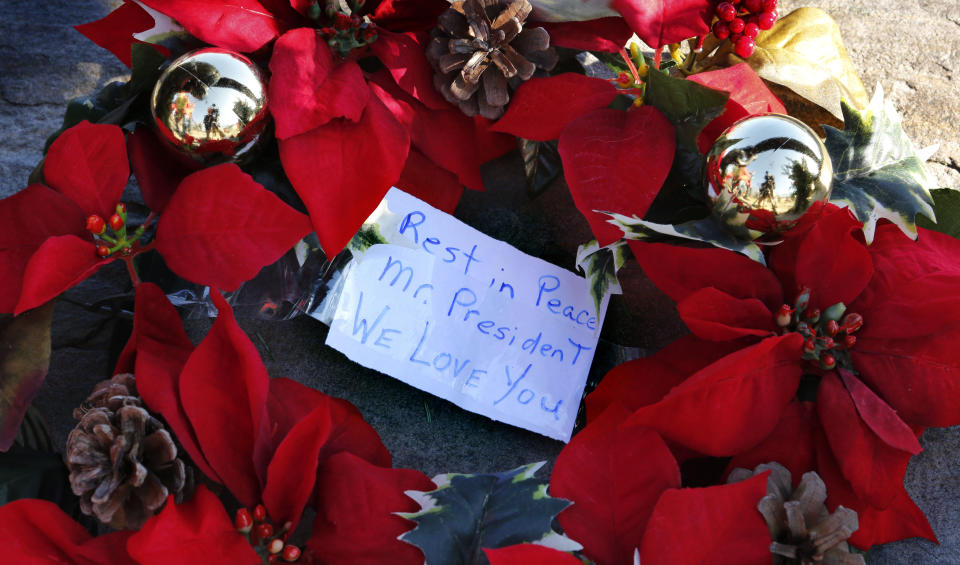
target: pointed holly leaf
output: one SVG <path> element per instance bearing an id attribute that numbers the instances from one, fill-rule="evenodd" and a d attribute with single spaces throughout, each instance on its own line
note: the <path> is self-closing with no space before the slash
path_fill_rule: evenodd
<path id="1" fill-rule="evenodd" d="M 451 473 L 434 477 L 432 481 L 440 487 L 430 492 L 409 491 L 407 494 L 421 505 L 421 511 L 399 515 L 417 523 L 417 528 L 401 536 L 402 540 L 415 545 L 425 553 L 427 565 L 489 565 L 482 548 L 494 549 L 521 543 L 537 543 L 562 550 L 577 550 L 579 545 L 553 531 L 550 524 L 557 514 L 570 505 L 569 501 L 550 497 L 546 492 L 547 484 L 533 478 L 533 474 L 542 466 L 542 462 L 523 466 L 508 472 L 472 475 Z"/>
<path id="2" fill-rule="evenodd" d="M 647 240 L 651 241 L 662 240 L 664 236 L 708 243 L 714 246 L 740 253 L 761 264 L 765 264 L 764 254 L 758 245 L 751 241 L 735 237 L 720 224 L 712 215 L 705 218 L 674 225 L 655 223 L 615 213 L 607 213 L 612 218 L 608 221 L 622 230 L 624 238 L 630 240 Z"/>
<path id="3" fill-rule="evenodd" d="M 924 167 L 924 161 L 929 157 L 928 150 L 918 152 L 902 129 L 900 118 L 890 101 L 885 99 L 879 84 L 868 108 L 862 112 L 843 101 L 844 131 L 824 125 L 826 136 L 825 144 L 833 163 L 834 179 L 830 202 L 842 206 L 848 206 L 864 225 L 864 233 L 868 243 L 872 241 L 878 219 L 888 219 L 914 240 L 918 237 L 915 218 L 918 213 L 935 220 L 933 201 L 929 190 L 935 188 Z"/>
<path id="4" fill-rule="evenodd" d="M 923 216 L 916 218 L 918 226 L 945 234 L 960 240 L 960 190 L 948 188 L 930 190 L 933 201 L 933 205 L 936 216 L 936 222 Z"/>
<path id="5" fill-rule="evenodd" d="M 630 255 L 629 248 L 624 240 L 619 240 L 609 245 L 601 247 L 596 240 L 592 240 L 579 246 L 576 258 L 576 265 L 589 281 L 591 294 L 598 314 L 603 300 L 607 294 L 621 294 L 622 290 L 616 274 Z"/>
<path id="6" fill-rule="evenodd" d="M 352 238 L 348 246 L 351 252 L 356 255 L 365 251 L 374 245 L 379 244 L 384 244 L 389 243 L 380 232 L 377 223 L 365 223 Z"/>
<path id="7" fill-rule="evenodd" d="M 53 301 L 15 317 L 7 315 L 0 317 L 0 452 L 9 449 L 15 438 L 25 413 L 44 380 L 48 369 L 51 349 L 50 332 L 53 309 Z"/>

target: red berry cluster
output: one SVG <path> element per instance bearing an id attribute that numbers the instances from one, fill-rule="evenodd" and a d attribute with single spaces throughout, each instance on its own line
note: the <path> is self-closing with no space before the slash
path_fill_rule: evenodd
<path id="1" fill-rule="evenodd" d="M 293 524 L 289 522 L 285 523 L 279 532 L 275 532 L 274 527 L 268 518 L 266 509 L 262 504 L 258 504 L 252 512 L 246 508 L 241 508 L 237 510 L 234 521 L 234 526 L 238 532 L 245 536 L 257 552 L 265 558 L 267 563 L 277 563 L 281 559 L 286 562 L 294 562 L 298 561 L 302 553 L 299 547 L 285 542 L 291 531 Z"/>
<path id="2" fill-rule="evenodd" d="M 375 41 L 377 37 L 377 32 L 373 23 L 366 18 L 362 18 L 355 13 L 348 15 L 337 11 L 329 18 L 329 24 L 319 28 L 319 32 L 326 40 L 329 46 L 336 50 L 344 58 L 351 50 L 363 47 Z"/>
<path id="3" fill-rule="evenodd" d="M 807 310 L 811 293 L 809 288 L 802 288 L 793 307 L 787 304 L 782 305 L 775 315 L 775 323 L 784 332 L 797 332 L 804 336 L 802 358 L 819 364 L 820 368 L 827 370 L 834 369 L 841 360 L 843 368 L 849 368 L 849 359 L 846 352 L 854 346 L 857 340 L 855 334 L 864 324 L 863 317 L 857 313 L 848 313 L 844 316 L 847 307 L 842 303 L 835 304 L 822 312 L 818 309 Z"/>
<path id="4" fill-rule="evenodd" d="M 729 39 L 734 46 L 734 53 L 743 58 L 747 58 L 753 54 L 755 47 L 755 40 L 760 30 L 768 30 L 772 28 L 778 17 L 777 6 L 777 0 L 729 0 L 718 3 L 715 10 L 717 19 L 712 28 L 713 34 L 719 39 Z"/>
<path id="5" fill-rule="evenodd" d="M 116 207 L 116 213 L 112 214 L 106 222 L 101 216 L 95 214 L 88 217 L 86 221 L 86 229 L 94 235 L 97 241 L 96 253 L 100 258 L 105 258 L 119 250 L 123 255 L 129 255 L 132 251 L 131 244 L 142 232 L 138 231 L 135 236 L 128 238 L 126 227 L 126 206 L 119 202 Z M 112 231 L 112 235 L 105 233 L 108 225 Z"/>

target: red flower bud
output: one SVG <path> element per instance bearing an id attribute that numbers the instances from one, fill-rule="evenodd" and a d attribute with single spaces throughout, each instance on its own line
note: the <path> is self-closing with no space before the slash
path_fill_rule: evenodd
<path id="1" fill-rule="evenodd" d="M 258 544 L 272 536 L 274 532 L 272 524 L 266 523 L 260 523 L 255 526 L 253 530 L 253 538 L 256 544 Z"/>
<path id="2" fill-rule="evenodd" d="M 269 553 L 274 554 L 280 553 L 284 547 L 284 542 L 279 539 L 274 539 L 270 541 L 267 547 Z"/>
<path id="3" fill-rule="evenodd" d="M 271 564 L 279 562 L 279 555 L 274 554 L 270 554 L 267 558 L 267 563 Z"/>
<path id="4" fill-rule="evenodd" d="M 97 255 L 102 258 L 105 258 L 110 255 L 110 250 L 107 246 L 103 245 L 99 245 L 96 249 Z"/>
<path id="5" fill-rule="evenodd" d="M 803 348 L 804 353 L 812 354 L 816 351 L 816 346 L 815 342 L 813 338 L 809 338 L 804 341 Z"/>
<path id="6" fill-rule="evenodd" d="M 832 337 L 832 336 L 836 335 L 840 328 L 839 324 L 834 320 L 829 320 L 825 326 L 826 334 Z"/>
<path id="7" fill-rule="evenodd" d="M 112 214 L 109 219 L 109 224 L 112 230 L 116 232 L 123 228 L 124 224 L 124 219 L 118 214 Z"/>
<path id="8" fill-rule="evenodd" d="M 850 313 L 845 316 L 841 328 L 849 333 L 857 332 L 863 325 L 863 318 L 860 314 L 854 313 Z"/>
<path id="9" fill-rule="evenodd" d="M 122 215 L 126 213 L 126 208 L 124 204 L 122 203 L 118 203 L 115 209 L 116 213 Z"/>
<path id="10" fill-rule="evenodd" d="M 287 545 L 283 548 L 282 555 L 283 560 L 289 562 L 293 562 L 298 560 L 301 554 L 301 550 L 297 546 L 291 545 Z"/>
<path id="11" fill-rule="evenodd" d="M 86 223 L 86 229 L 90 232 L 98 235 L 104 233 L 106 226 L 103 218 L 98 215 L 92 215 L 87 218 Z"/>
<path id="12" fill-rule="evenodd" d="M 239 508 L 235 516 L 234 523 L 235 528 L 240 532 L 245 534 L 250 532 L 253 525 L 253 520 L 249 511 L 245 508 Z"/>
<path id="13" fill-rule="evenodd" d="M 829 350 L 829 349 L 833 349 L 836 345 L 835 340 L 830 337 L 825 337 L 827 338 L 823 338 L 823 348 Z"/>
<path id="14" fill-rule="evenodd" d="M 267 517 L 267 512 L 264 505 L 259 504 L 255 506 L 253 512 L 253 516 L 254 520 L 258 523 L 265 521 Z"/>
<path id="15" fill-rule="evenodd" d="M 787 327 L 790 323 L 791 319 L 794 309 L 790 308 L 787 304 L 783 304 L 777 312 L 776 317 L 776 322 L 777 326 L 783 328 Z"/>
<path id="16" fill-rule="evenodd" d="M 820 359 L 822 369 L 830 370 L 836 367 L 836 360 L 834 356 L 830 353 L 824 353 Z"/>
<path id="17" fill-rule="evenodd" d="M 342 13 L 337 13 L 334 18 L 333 24 L 336 29 L 341 30 L 346 30 L 352 27 L 354 23 L 352 19 L 348 16 Z"/>
<path id="18" fill-rule="evenodd" d="M 843 345 L 846 349 L 850 349 L 855 345 L 856 341 L 856 337 L 852 335 L 846 335 L 843 339 Z"/>

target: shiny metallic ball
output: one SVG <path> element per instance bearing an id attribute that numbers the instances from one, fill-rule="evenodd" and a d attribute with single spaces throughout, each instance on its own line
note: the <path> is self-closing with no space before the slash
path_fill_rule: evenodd
<path id="1" fill-rule="evenodd" d="M 255 152 L 256 147 L 263 142 L 270 119 L 268 111 L 267 86 L 263 73 L 251 60 L 240 54 L 221 48 L 205 48 L 188 53 L 173 61 L 161 75 L 153 90 L 150 103 L 151 114 L 160 137 L 179 152 L 206 165 L 228 162 L 241 162 Z"/>
<path id="2" fill-rule="evenodd" d="M 734 235 L 748 240 L 763 236 L 775 240 L 776 236 L 794 227 L 805 213 L 816 203 L 828 201 L 832 186 L 833 166 L 824 144 L 812 129 L 797 119 L 781 114 L 765 114 L 747 117 L 733 124 L 714 143 L 707 155 L 706 174 L 707 194 L 712 206 L 712 211 Z"/>

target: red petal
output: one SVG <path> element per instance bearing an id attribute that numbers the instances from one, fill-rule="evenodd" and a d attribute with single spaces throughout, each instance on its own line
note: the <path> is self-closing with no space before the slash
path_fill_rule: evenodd
<path id="1" fill-rule="evenodd" d="M 789 238 L 770 252 L 770 266 L 779 276 L 789 300 L 803 285 L 812 289 L 810 308 L 824 309 L 839 302 L 849 305 L 859 295 L 870 280 L 874 271 L 870 253 L 862 241 L 860 225 L 846 209 L 833 208 L 824 212 L 818 221 L 801 237 Z"/>
<path id="2" fill-rule="evenodd" d="M 579 50 L 617 52 L 626 45 L 633 33 L 623 18 L 619 17 L 610 17 L 584 21 L 556 22 L 545 22 L 537 24 L 549 31 L 551 45 Z"/>
<path id="3" fill-rule="evenodd" d="M 31 257 L 44 241 L 51 236 L 71 234 L 84 235 L 84 215 L 74 203 L 59 193 L 36 183 L 0 201 L 0 270 L 5 276 L 0 279 L 0 312 L 7 313 L 13 312 L 20 294 L 25 270 Z"/>
<path id="4" fill-rule="evenodd" d="M 407 128 L 412 145 L 438 166 L 456 174 L 463 185 L 476 190 L 483 190 L 483 183 L 479 167 L 484 162 L 475 138 L 481 125 L 459 111 L 447 105 L 445 110 L 431 110 L 411 97 L 396 86 L 386 75 L 382 73 L 372 78 L 376 81 L 370 85 L 374 93 L 393 114 L 395 118 Z"/>
<path id="5" fill-rule="evenodd" d="M 558 514 L 558 520 L 566 535 L 585 546 L 583 552 L 599 565 L 630 563 L 635 549 L 639 544 L 654 506 L 665 489 L 680 487 L 680 469 L 670 450 L 657 433 L 649 428 L 618 425 L 630 414 L 622 406 L 614 405 L 575 436 L 558 456 L 551 476 L 550 491 L 552 496 L 571 500 L 574 504 Z"/>
<path id="6" fill-rule="evenodd" d="M 202 170 L 188 176 L 180 185 L 159 222 L 157 232 L 157 248 L 171 269 L 181 276 L 194 282 L 234 291 L 241 283 L 254 277 L 261 268 L 277 260 L 311 229 L 308 218 L 289 206 L 233 164 L 225 164 Z"/>
<path id="7" fill-rule="evenodd" d="M 130 173 L 123 131 L 115 125 L 94 124 L 84 121 L 67 130 L 51 144 L 44 163 L 44 178 L 46 183 L 75 202 L 86 215 L 98 214 L 105 219 L 114 213 L 128 180 Z"/>
<path id="8" fill-rule="evenodd" d="M 703 339 L 713 341 L 725 341 L 747 336 L 765 337 L 775 333 L 775 326 L 772 313 L 761 301 L 755 298 L 738 299 L 713 287 L 706 287 L 690 295 L 677 305 L 679 314 L 691 332 Z"/>
<path id="9" fill-rule="evenodd" d="M 482 548 L 491 565 L 582 565 L 582 562 L 571 554 L 547 547 L 530 543 L 508 546 L 496 549 Z"/>
<path id="10" fill-rule="evenodd" d="M 770 535 L 764 519 L 757 509 L 758 502 L 766 494 L 768 471 L 747 480 L 727 485 L 693 489 L 670 489 L 663 493 L 654 510 L 643 538 L 641 548 L 642 565 L 699 565 L 707 563 L 714 565 L 769 565 L 771 558 L 769 550 Z"/>
<path id="11" fill-rule="evenodd" d="M 800 350 L 804 338 L 794 333 L 766 339 L 755 345 L 729 355 L 701 370 L 676 387 L 660 402 L 640 409 L 628 420 L 629 424 L 651 426 L 667 438 L 705 454 L 717 456 L 734 455 L 759 443 L 773 431 L 784 408 L 795 395 L 801 377 Z"/>
<path id="12" fill-rule="evenodd" d="M 820 434 L 817 443 L 817 470 L 827 486 L 827 506 L 832 511 L 840 505 L 854 510 L 858 512 L 859 529 L 850 537 L 849 542 L 860 549 L 866 550 L 875 545 L 896 541 L 912 537 L 922 537 L 937 543 L 937 539 L 924 514 L 911 499 L 902 484 L 892 485 L 893 490 L 891 503 L 886 510 L 877 509 L 858 499 L 841 473 L 837 463 L 827 444 L 826 438 Z"/>
<path id="13" fill-rule="evenodd" d="M 231 308 L 217 290 L 212 290 L 211 297 L 218 311 L 218 316 L 210 331 L 188 360 L 181 373 L 180 396 L 183 408 L 197 436 L 202 452 L 224 484 L 243 505 L 251 508 L 260 501 L 260 485 L 254 459 L 256 441 L 261 433 L 261 423 L 265 414 L 269 380 L 266 370 L 255 347 L 236 322 Z"/>
<path id="14" fill-rule="evenodd" d="M 788 113 L 781 101 L 772 93 L 763 81 L 748 64 L 743 63 L 726 68 L 692 75 L 688 79 L 704 86 L 729 93 L 730 95 L 722 113 L 702 130 L 697 139 L 697 145 L 702 153 L 706 153 L 722 132 L 738 120 L 751 115 L 774 112 L 784 114 Z"/>
<path id="15" fill-rule="evenodd" d="M 404 128 L 378 99 L 372 97 L 360 122 L 354 123 L 344 120 L 335 120 L 324 126 L 279 142 L 280 155 L 285 172 L 307 207 L 322 247 L 330 258 L 342 250 L 369 215 L 376 209 L 386 192 L 400 176 L 409 148 L 409 137 Z"/>
<path id="16" fill-rule="evenodd" d="M 87 565 L 123 565 L 136 563 L 124 552 L 125 540 L 131 533 L 119 532 L 94 538 L 78 523 L 73 520 L 52 502 L 35 499 L 22 499 L 10 502 L 0 507 L 0 535 L 4 541 L 4 561 L 10 563 L 27 563 L 34 564 L 49 563 Z"/>
<path id="17" fill-rule="evenodd" d="M 453 213 L 463 193 L 464 188 L 457 176 L 452 172 L 439 166 L 414 147 L 411 147 L 400 178 L 396 183 L 397 187 L 443 211 L 449 214 Z"/>
<path id="18" fill-rule="evenodd" d="M 172 494 L 160 514 L 149 519 L 140 530 L 129 539 L 127 546 L 130 555 L 142 565 L 168 565 L 172 563 L 187 565 L 199 565 L 211 562 L 211 556 L 215 556 L 217 562 L 243 564 L 259 563 L 260 558 L 243 535 L 235 530 L 231 520 L 220 501 L 204 485 L 199 485 L 192 499 L 184 504 L 174 504 Z"/>
<path id="19" fill-rule="evenodd" d="M 775 274 L 761 264 L 735 252 L 714 248 L 689 248 L 666 244 L 653 244 L 631 241 L 630 248 L 644 272 L 657 287 L 678 303 L 694 292 L 707 287 L 713 287 L 734 297 L 743 299 L 754 298 L 760 299 L 771 312 L 775 311 L 784 303 L 780 283 Z"/>
<path id="20" fill-rule="evenodd" d="M 829 372 L 822 377 L 817 394 L 818 414 L 832 451 L 836 456 L 844 477 L 850 482 L 858 497 L 871 506 L 883 509 L 890 505 L 898 486 L 902 485 L 911 453 L 892 447 L 886 443 L 861 419 L 854 402 L 836 374 Z M 874 396 L 872 410 L 880 410 L 879 399 Z M 862 403 L 866 401 L 866 395 L 858 388 Z M 890 411 L 889 407 L 883 407 L 883 411 Z"/>
<path id="21" fill-rule="evenodd" d="M 662 113 L 649 105 L 626 112 L 610 109 L 597 110 L 571 121 L 560 136 L 558 149 L 562 159 L 568 185 L 578 209 L 584 214 L 601 245 L 608 244 L 622 237 L 622 232 L 607 222 L 610 217 L 597 211 L 615 212 L 642 217 L 659 191 L 670 169 L 675 149 L 675 137 L 673 126 Z"/>
<path id="22" fill-rule="evenodd" d="M 260 3 L 254 0 L 140 0 L 146 5 L 174 19 L 192 35 L 209 44 L 241 52 L 252 52 L 262 47 L 280 35 L 281 31 L 279 24 L 273 15 Z"/>
<path id="23" fill-rule="evenodd" d="M 843 369 L 837 369 L 838 373 L 850 395 L 863 422 L 882 440 L 891 447 L 916 455 L 921 452 L 922 448 L 911 428 L 899 418 L 896 412 L 850 372 Z"/>
<path id="24" fill-rule="evenodd" d="M 129 0 L 124 0 L 124 3 L 100 20 L 75 26 L 76 30 L 98 45 L 110 51 L 128 67 L 132 65 L 132 57 L 131 48 L 133 44 L 142 42 L 134 38 L 133 34 L 149 30 L 155 25 L 154 18 L 136 2 Z M 153 46 L 159 50 L 163 48 Z"/>
<path id="25" fill-rule="evenodd" d="M 655 48 L 682 41 L 688 38 L 703 35 L 710 31 L 708 23 L 712 19 L 714 3 L 710 0 L 672 0 L 668 2 L 651 2 L 647 0 L 613 0 L 611 4 L 613 8 L 620 12 L 633 31 L 648 45 Z"/>
<path id="26" fill-rule="evenodd" d="M 859 370 L 862 379 L 899 413 L 900 418 L 911 425 L 944 427 L 960 424 L 960 371 L 957 343 L 960 338 L 960 328 L 955 327 L 948 330 L 911 340 L 888 340 L 881 337 L 871 337 L 865 330 L 851 351 L 852 364 Z"/>
<path id="27" fill-rule="evenodd" d="M 286 33 L 276 42 L 270 64 L 272 78 L 269 84 L 270 109 L 276 124 L 276 138 L 283 139 L 298 135 L 323 125 L 336 118 L 345 118 L 353 122 L 359 121 L 370 97 L 370 91 L 366 84 L 359 66 L 352 61 L 344 62 L 334 55 L 327 43 L 313 28 L 299 28 Z"/>
<path id="28" fill-rule="evenodd" d="M 179 314 L 159 287 L 151 283 L 143 283 L 137 286 L 133 332 L 125 352 L 133 343 L 135 359 L 133 367 L 128 365 L 124 370 L 136 373 L 137 389 L 147 406 L 153 411 L 162 415 L 178 440 L 201 471 L 215 481 L 222 482 L 205 458 L 200 448 L 195 431 L 180 402 L 180 378 L 183 368 L 194 349 L 182 326 Z"/>
<path id="29" fill-rule="evenodd" d="M 395 538 L 414 527 L 412 523 L 394 514 L 398 512 L 412 512 L 419 509 L 419 505 L 403 493 L 408 490 L 429 491 L 437 488 L 427 477 L 418 471 L 407 469 L 394 469 L 373 465 L 349 453 L 341 453 L 330 458 L 320 470 L 317 484 L 319 503 L 311 537 L 306 546 L 321 556 L 325 565 L 339 565 L 422 564 L 425 558 L 419 549 Z"/>
<path id="30" fill-rule="evenodd" d="M 302 410 L 303 401 L 283 402 L 281 398 L 288 399 L 295 395 L 315 401 L 313 411 L 305 417 L 297 419 L 291 427 L 279 426 L 283 433 L 276 449 L 267 471 L 263 499 L 271 516 L 280 523 L 289 520 L 297 522 L 314 486 L 318 466 L 322 466 L 329 457 L 340 452 L 349 452 L 378 466 L 391 466 L 391 457 L 374 429 L 364 421 L 358 410 L 346 401 L 328 396 L 286 379 L 273 379 L 271 383 L 268 405 L 271 421 L 279 410 L 290 409 L 291 405 Z"/>
<path id="31" fill-rule="evenodd" d="M 425 34 L 403 33 L 392 33 L 381 28 L 377 33 L 377 38 L 371 46 L 371 52 L 379 58 L 397 85 L 411 96 L 431 109 L 449 110 L 451 106 L 440 94 L 433 85 L 434 72 L 424 54 L 424 45 L 429 39 Z"/>
<path id="32" fill-rule="evenodd" d="M 776 427 L 766 439 L 754 447 L 735 456 L 728 465 L 728 470 L 736 468 L 754 469 L 756 466 L 774 461 L 780 463 L 790 471 L 795 485 L 799 483 L 804 473 L 815 469 L 816 456 L 814 439 L 818 423 L 815 403 L 794 401 L 786 406 Z"/>
<path id="33" fill-rule="evenodd" d="M 449 3 L 444 0 L 382 0 L 377 6 L 372 18 L 378 26 L 393 30 L 416 31 L 422 31 L 431 29 L 435 26 L 437 17 L 449 7 Z"/>
<path id="34" fill-rule="evenodd" d="M 87 278 L 103 266 L 109 263 L 114 259 L 102 259 L 96 255 L 96 248 L 92 242 L 74 235 L 61 235 L 48 238 L 31 257 L 24 270 L 22 291 L 14 311 L 15 315 L 43 304 Z"/>
<path id="35" fill-rule="evenodd" d="M 873 261 L 875 275 L 855 303 L 850 305 L 851 310 L 865 315 L 865 325 L 861 335 L 881 339 L 919 338 L 945 331 L 953 331 L 960 322 L 960 301 L 955 299 L 960 287 L 960 241 L 949 236 L 920 228 L 919 241 L 913 241 L 892 224 L 879 225 L 874 240 L 868 249 Z"/>
<path id="36" fill-rule="evenodd" d="M 588 77 L 575 73 L 563 73 L 549 78 L 535 78 L 523 83 L 514 94 L 504 116 L 491 127 L 492 131 L 504 132 L 530 140 L 545 141 L 557 139 L 568 123 L 589 112 L 607 107 L 617 95 L 615 87 L 609 81 Z"/>
<path id="37" fill-rule="evenodd" d="M 631 411 L 660 401 L 670 390 L 701 369 L 740 348 L 739 343 L 728 343 L 704 342 L 689 334 L 673 342 L 652 356 L 623 363 L 608 372 L 595 390 L 586 396 L 586 404 L 588 421 L 595 420 L 610 404 L 619 403 Z"/>
<path id="38" fill-rule="evenodd" d="M 169 150 L 152 130 L 145 127 L 137 127 L 133 134 L 129 136 L 127 146 L 133 171 L 139 185 L 144 201 L 153 212 L 159 213 L 163 212 L 180 183 L 194 170 L 189 168 L 180 161 L 169 154 Z"/>

